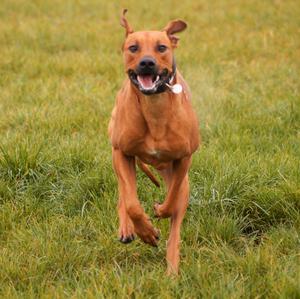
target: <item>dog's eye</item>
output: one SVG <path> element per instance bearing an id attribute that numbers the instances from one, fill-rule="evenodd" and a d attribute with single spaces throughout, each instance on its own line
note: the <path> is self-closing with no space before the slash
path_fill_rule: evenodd
<path id="1" fill-rule="evenodd" d="M 129 51 L 133 53 L 137 52 L 138 48 L 138 46 L 137 45 L 133 45 L 129 47 Z"/>
<path id="2" fill-rule="evenodd" d="M 167 49 L 168 48 L 164 45 L 158 45 L 157 50 L 158 48 L 158 51 L 162 53 L 166 51 Z"/>

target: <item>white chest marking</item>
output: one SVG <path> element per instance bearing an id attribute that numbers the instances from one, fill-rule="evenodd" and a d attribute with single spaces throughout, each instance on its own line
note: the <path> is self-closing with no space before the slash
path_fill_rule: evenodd
<path id="1" fill-rule="evenodd" d="M 149 149 L 148 154 L 157 158 L 159 158 L 161 153 L 159 150 L 152 149 L 154 150 L 150 150 Z"/>

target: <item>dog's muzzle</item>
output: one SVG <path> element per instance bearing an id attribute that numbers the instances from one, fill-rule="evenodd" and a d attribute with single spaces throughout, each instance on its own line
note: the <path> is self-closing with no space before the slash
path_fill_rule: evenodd
<path id="1" fill-rule="evenodd" d="M 136 69 L 135 70 L 131 69 L 128 70 L 128 75 L 131 81 L 142 93 L 146 95 L 150 95 L 159 93 L 164 92 L 167 88 L 166 84 L 170 82 L 175 73 L 175 67 L 170 74 L 167 68 L 166 68 L 159 72 L 155 59 L 149 56 L 144 56 L 140 61 Z"/>

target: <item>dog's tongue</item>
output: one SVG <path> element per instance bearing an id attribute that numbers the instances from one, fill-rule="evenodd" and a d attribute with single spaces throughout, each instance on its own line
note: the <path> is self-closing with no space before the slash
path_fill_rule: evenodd
<path id="1" fill-rule="evenodd" d="M 144 88 L 152 88 L 153 84 L 152 77 L 152 75 L 145 75 L 141 76 L 138 76 L 137 78 L 139 82 L 143 87 Z"/>

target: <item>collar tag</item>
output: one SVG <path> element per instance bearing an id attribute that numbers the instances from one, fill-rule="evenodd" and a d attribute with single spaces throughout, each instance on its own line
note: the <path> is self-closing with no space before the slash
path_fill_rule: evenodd
<path id="1" fill-rule="evenodd" d="M 175 94 L 179 94 L 181 93 L 183 89 L 181 84 L 176 84 L 172 86 L 172 85 L 166 83 L 166 86 Z"/>

